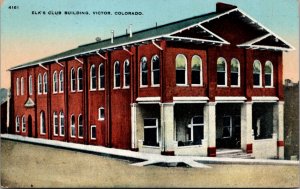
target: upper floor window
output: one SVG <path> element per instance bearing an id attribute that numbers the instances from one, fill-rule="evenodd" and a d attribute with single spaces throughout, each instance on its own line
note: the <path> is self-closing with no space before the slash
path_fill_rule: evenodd
<path id="1" fill-rule="evenodd" d="M 21 95 L 24 95 L 24 79 L 25 78 L 21 77 Z"/>
<path id="2" fill-rule="evenodd" d="M 114 88 L 119 88 L 120 86 L 120 66 L 119 61 L 116 61 L 114 64 Z"/>
<path id="3" fill-rule="evenodd" d="M 265 64 L 265 86 L 268 87 L 273 87 L 273 65 L 271 61 L 267 61 Z"/>
<path id="4" fill-rule="evenodd" d="M 235 58 L 234 57 L 231 61 L 231 86 L 235 86 L 239 87 L 240 85 L 240 65 L 239 61 Z"/>
<path id="5" fill-rule="evenodd" d="M 71 90 L 73 93 L 76 89 L 76 82 L 75 73 L 75 69 L 73 68 L 71 68 Z"/>
<path id="6" fill-rule="evenodd" d="M 57 136 L 59 131 L 58 122 L 58 117 L 57 112 L 54 112 L 53 115 L 53 122 L 54 136 Z"/>
<path id="7" fill-rule="evenodd" d="M 19 81 L 20 83 L 19 78 L 17 78 L 16 81 L 16 86 L 17 96 L 21 95 L 20 94 L 20 90 Z"/>
<path id="8" fill-rule="evenodd" d="M 32 95 L 32 75 L 30 75 L 28 81 L 29 95 Z"/>
<path id="9" fill-rule="evenodd" d="M 129 87 L 130 85 L 130 63 L 128 59 L 127 58 L 124 62 L 124 87 Z"/>
<path id="10" fill-rule="evenodd" d="M 26 119 L 24 114 L 22 117 L 22 132 L 26 132 Z"/>
<path id="11" fill-rule="evenodd" d="M 65 131 L 64 130 L 64 113 L 61 111 L 59 115 L 59 120 L 60 118 L 59 122 L 60 126 L 60 136 L 64 136 Z"/>
<path id="12" fill-rule="evenodd" d="M 78 117 L 78 138 L 83 138 L 83 119 L 81 113 Z"/>
<path id="13" fill-rule="evenodd" d="M 41 111 L 40 114 L 40 134 L 45 134 L 46 132 L 45 118 L 45 114 L 44 111 Z"/>
<path id="14" fill-rule="evenodd" d="M 160 82 L 160 60 L 158 55 L 154 55 L 152 58 L 151 63 L 151 82 L 152 86 L 159 86 Z"/>
<path id="15" fill-rule="evenodd" d="M 198 55 L 194 55 L 192 58 L 191 66 L 192 70 L 192 84 L 195 85 L 202 85 L 202 60 Z"/>
<path id="16" fill-rule="evenodd" d="M 75 128 L 75 116 L 73 115 L 71 115 L 71 118 L 70 125 L 71 123 L 70 127 L 71 137 L 75 137 L 76 134 L 75 131 L 76 133 Z"/>
<path id="17" fill-rule="evenodd" d="M 57 77 L 57 73 L 56 70 L 53 74 L 53 93 L 57 93 L 58 82 Z"/>
<path id="18" fill-rule="evenodd" d="M 59 92 L 63 92 L 64 90 L 64 77 L 63 70 L 61 70 L 59 74 Z"/>
<path id="19" fill-rule="evenodd" d="M 105 70 L 104 65 L 102 62 L 99 66 L 99 89 L 104 89 L 105 87 Z"/>
<path id="20" fill-rule="evenodd" d="M 220 86 L 227 86 L 227 64 L 225 59 L 221 57 L 219 59 L 218 57 L 217 64 L 217 85 Z"/>
<path id="21" fill-rule="evenodd" d="M 261 69 L 261 65 L 260 61 L 256 60 L 255 60 L 253 64 L 253 85 L 257 87 L 260 87 L 262 84 Z"/>
<path id="22" fill-rule="evenodd" d="M 90 90 L 96 90 L 96 78 L 97 80 L 96 75 L 96 69 L 95 65 L 92 65 L 90 69 Z"/>
<path id="23" fill-rule="evenodd" d="M 94 140 L 96 139 L 96 125 L 91 125 L 91 139 Z"/>
<path id="24" fill-rule="evenodd" d="M 182 54 L 178 54 L 176 57 L 176 84 L 179 85 L 187 85 L 187 61 L 186 57 Z"/>
<path id="25" fill-rule="evenodd" d="M 104 109 L 105 108 L 101 107 L 98 109 L 98 120 L 104 120 L 105 114 Z"/>
<path id="26" fill-rule="evenodd" d="M 147 63 L 147 59 L 146 57 L 142 57 L 141 59 L 140 66 L 141 72 L 140 77 L 141 79 L 140 83 L 141 81 L 140 85 L 143 86 L 147 86 L 148 84 L 148 70 Z"/>
<path id="27" fill-rule="evenodd" d="M 40 73 L 38 76 L 38 94 L 42 94 L 42 77 Z"/>
<path id="28" fill-rule="evenodd" d="M 15 127 L 16 132 L 19 132 L 20 130 L 20 121 L 19 116 L 16 116 L 15 124 L 16 128 Z"/>
<path id="29" fill-rule="evenodd" d="M 77 87 L 78 91 L 82 91 L 83 89 L 83 74 L 82 69 L 80 66 L 77 71 Z"/>
<path id="30" fill-rule="evenodd" d="M 48 87 L 46 86 L 48 86 L 47 83 L 47 73 L 44 73 L 43 78 L 43 85 L 44 83 L 43 89 L 43 93 L 46 94 L 47 92 Z"/>

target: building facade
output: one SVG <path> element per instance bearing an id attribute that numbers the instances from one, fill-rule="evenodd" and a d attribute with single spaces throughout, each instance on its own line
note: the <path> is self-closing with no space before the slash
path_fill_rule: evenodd
<path id="1" fill-rule="evenodd" d="M 10 122 L 14 129 L 14 133 L 24 136 L 117 148 L 169 155 L 185 155 L 216 156 L 216 148 L 233 148 L 242 149 L 258 158 L 283 158 L 283 103 L 283 75 L 282 51 L 294 50 L 292 46 L 235 6 L 218 2 L 215 12 L 210 13 L 136 32 L 129 30 L 128 34 L 97 42 L 80 46 L 71 50 L 32 62 L 11 68 L 11 111 Z"/>

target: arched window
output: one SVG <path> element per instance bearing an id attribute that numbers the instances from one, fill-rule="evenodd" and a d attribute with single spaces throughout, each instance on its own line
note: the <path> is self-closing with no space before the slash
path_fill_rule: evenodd
<path id="1" fill-rule="evenodd" d="M 32 95 L 32 75 L 30 75 L 28 81 L 29 95 Z"/>
<path id="2" fill-rule="evenodd" d="M 141 78 L 140 83 L 141 86 L 147 86 L 148 84 L 148 70 L 147 63 L 147 59 L 146 57 L 142 57 L 140 63 L 140 67 L 141 71 L 140 78 Z"/>
<path id="3" fill-rule="evenodd" d="M 273 87 L 273 65 L 271 61 L 267 61 L 265 64 L 265 86 L 268 87 Z"/>
<path id="4" fill-rule="evenodd" d="M 21 95 L 24 95 L 24 79 L 25 78 L 21 77 Z"/>
<path id="5" fill-rule="evenodd" d="M 38 94 L 41 94 L 42 92 L 42 77 L 40 73 L 38 76 Z"/>
<path id="6" fill-rule="evenodd" d="M 16 116 L 15 123 L 16 129 L 15 127 L 16 132 L 19 132 L 20 130 L 20 123 L 19 116 Z"/>
<path id="7" fill-rule="evenodd" d="M 116 61 L 114 64 L 114 88 L 119 88 L 120 86 L 120 66 L 119 61 Z"/>
<path id="8" fill-rule="evenodd" d="M 59 92 L 63 92 L 64 90 L 64 77 L 63 70 L 61 70 L 59 74 Z"/>
<path id="9" fill-rule="evenodd" d="M 231 86 L 234 86 L 239 87 L 240 85 L 240 65 L 239 61 L 235 58 L 234 57 L 231 61 Z"/>
<path id="10" fill-rule="evenodd" d="M 60 131 L 60 136 L 64 136 L 65 131 L 63 130 L 65 130 L 64 127 L 64 113 L 61 111 L 59 115 L 59 119 Z"/>
<path id="11" fill-rule="evenodd" d="M 160 60 L 158 55 L 154 55 L 151 60 L 151 82 L 152 86 L 159 86 L 160 82 Z"/>
<path id="12" fill-rule="evenodd" d="M 44 111 L 41 111 L 40 114 L 40 134 L 45 134 L 46 132 L 45 118 L 45 114 Z"/>
<path id="13" fill-rule="evenodd" d="M 98 120 L 104 120 L 105 114 L 104 109 L 105 108 L 101 107 L 98 109 Z"/>
<path id="14" fill-rule="evenodd" d="M 47 88 L 48 90 L 47 85 L 48 87 L 47 82 L 47 73 L 44 73 L 43 78 L 43 85 L 44 83 L 43 89 L 43 93 L 46 94 L 47 92 Z"/>
<path id="15" fill-rule="evenodd" d="M 191 66 L 192 70 L 192 84 L 195 85 L 200 85 L 204 84 L 202 82 L 202 60 L 198 55 L 194 55 L 192 58 Z"/>
<path id="16" fill-rule="evenodd" d="M 256 60 L 255 60 L 253 64 L 253 85 L 257 87 L 260 87 L 262 84 L 261 69 L 261 65 L 260 61 Z"/>
<path id="17" fill-rule="evenodd" d="M 75 69 L 73 68 L 71 68 L 71 90 L 73 93 L 76 89 L 76 84 Z"/>
<path id="18" fill-rule="evenodd" d="M 98 73 L 99 77 L 99 82 L 98 80 L 99 84 L 99 89 L 104 89 L 105 87 L 105 70 L 104 65 L 102 62 L 99 66 L 99 75 Z"/>
<path id="19" fill-rule="evenodd" d="M 124 85 L 123 83 L 124 87 L 124 88 L 128 88 L 130 85 L 130 63 L 128 59 L 127 58 L 124 62 Z"/>
<path id="20" fill-rule="evenodd" d="M 56 70 L 53 74 L 53 93 L 57 93 L 58 82 L 57 77 L 57 73 Z"/>
<path id="21" fill-rule="evenodd" d="M 182 54 L 178 54 L 176 57 L 176 84 L 179 85 L 187 85 L 187 61 L 186 57 Z"/>
<path id="22" fill-rule="evenodd" d="M 53 115 L 53 123 L 54 135 L 57 136 L 59 131 L 58 122 L 58 117 L 57 112 L 54 112 Z"/>
<path id="23" fill-rule="evenodd" d="M 81 113 L 78 117 L 78 138 L 83 138 L 83 119 Z"/>
<path id="24" fill-rule="evenodd" d="M 90 69 L 90 90 L 96 90 L 96 78 L 97 80 L 96 75 L 96 69 L 95 65 L 92 65 Z"/>
<path id="25" fill-rule="evenodd" d="M 26 132 L 26 119 L 24 114 L 22 117 L 22 132 Z"/>
<path id="26" fill-rule="evenodd" d="M 16 86 L 17 96 L 21 95 L 20 94 L 20 88 L 19 81 L 20 83 L 19 78 L 17 78 L 16 81 Z"/>
<path id="27" fill-rule="evenodd" d="M 77 71 L 77 89 L 78 91 L 82 91 L 83 89 L 83 74 L 82 69 L 80 66 Z"/>
<path id="28" fill-rule="evenodd" d="M 219 59 L 218 57 L 217 64 L 217 85 L 220 86 L 227 86 L 227 64 L 225 59 L 221 57 Z"/>
<path id="29" fill-rule="evenodd" d="M 75 137 L 76 133 L 74 132 L 76 132 L 75 127 L 75 117 L 76 116 L 72 115 L 71 116 L 70 125 L 71 123 L 70 127 L 71 137 Z"/>

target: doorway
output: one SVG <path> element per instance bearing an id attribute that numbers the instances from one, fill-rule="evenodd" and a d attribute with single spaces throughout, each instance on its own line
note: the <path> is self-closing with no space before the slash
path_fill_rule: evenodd
<path id="1" fill-rule="evenodd" d="M 30 114 L 28 117 L 28 137 L 32 137 L 32 118 Z"/>

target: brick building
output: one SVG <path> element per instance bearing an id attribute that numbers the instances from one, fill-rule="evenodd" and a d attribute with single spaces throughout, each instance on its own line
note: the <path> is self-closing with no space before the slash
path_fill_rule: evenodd
<path id="1" fill-rule="evenodd" d="M 210 13 L 136 32 L 130 31 L 125 35 L 113 37 L 108 39 L 80 46 L 65 52 L 11 68 L 11 121 L 15 134 L 26 136 L 126 149 L 170 155 L 187 155 L 216 156 L 216 148 L 237 148 L 261 158 L 283 157 L 283 116 L 282 51 L 294 50 L 292 46 L 235 6 L 218 2 L 215 12 Z"/>

